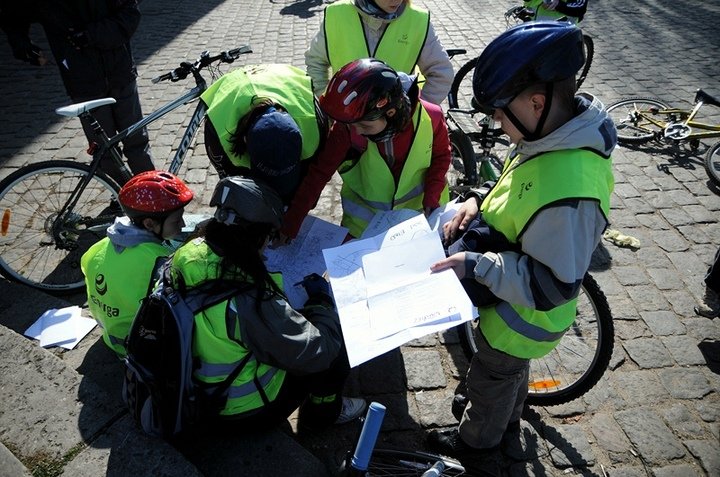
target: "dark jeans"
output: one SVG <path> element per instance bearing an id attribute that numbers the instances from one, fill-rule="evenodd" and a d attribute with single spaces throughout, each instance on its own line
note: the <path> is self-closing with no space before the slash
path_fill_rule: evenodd
<path id="1" fill-rule="evenodd" d="M 704 281 L 707 287 L 719 294 L 720 294 L 720 247 L 715 255 L 714 261 L 709 268 L 705 277 Z"/>
<path id="2" fill-rule="evenodd" d="M 138 94 L 137 83 L 133 81 L 122 88 L 111 88 L 106 95 L 115 99 L 117 103 L 95 109 L 91 112 L 110 138 L 143 118 L 143 115 Z M 134 176 L 141 172 L 154 169 L 153 161 L 151 156 L 147 129 L 143 128 L 127 138 L 122 142 L 123 146 L 122 151 L 127 160 L 128 165 Z M 113 178 L 121 185 L 123 184 L 118 170 L 109 155 L 103 157 L 101 164 L 102 170 Z M 89 122 L 81 120 L 82 126 L 88 140 L 92 142 L 93 135 Z M 82 102 L 100 98 L 94 97 L 73 97 L 73 102 Z"/>
<path id="3" fill-rule="evenodd" d="M 491 348 L 483 336 L 479 332 L 478 351 L 473 357 L 466 377 L 468 404 L 459 425 L 459 432 L 464 442 L 475 448 L 488 449 L 498 445 L 509 423 L 520 420 L 528 390 L 529 360 L 515 357 Z"/>

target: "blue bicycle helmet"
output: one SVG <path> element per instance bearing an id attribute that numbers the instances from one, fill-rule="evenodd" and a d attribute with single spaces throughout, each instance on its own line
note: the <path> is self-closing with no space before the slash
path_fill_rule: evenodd
<path id="1" fill-rule="evenodd" d="M 521 92 L 531 85 L 541 83 L 551 83 L 573 77 L 580 69 L 585 61 L 582 32 L 576 25 L 567 22 L 547 21 L 525 23 L 512 27 L 493 40 L 484 50 L 480 56 L 473 76 L 473 92 L 475 101 L 483 113 L 490 114 L 496 109 L 504 108 Z"/>

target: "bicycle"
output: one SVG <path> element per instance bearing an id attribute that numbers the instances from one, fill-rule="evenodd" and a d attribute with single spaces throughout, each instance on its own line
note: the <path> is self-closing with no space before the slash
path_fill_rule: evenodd
<path id="1" fill-rule="evenodd" d="M 479 55 L 463 64 L 456 74 L 452 83 L 448 99 L 449 108 L 460 109 L 474 109 L 472 103 L 472 75 L 479 59 Z M 581 70 L 576 80 L 576 88 L 579 89 L 586 79 L 590 69 L 594 55 L 594 43 L 591 36 L 583 33 L 583 47 L 585 55 L 585 61 Z M 506 11 L 504 14 L 508 28 L 514 25 L 534 20 L 535 14 L 532 9 L 528 9 L 522 6 L 515 6 Z M 460 51 L 464 53 L 464 50 L 449 50 L 452 51 Z M 557 20 L 562 22 L 563 18 Z"/>
<path id="2" fill-rule="evenodd" d="M 610 105 L 606 108 L 616 127 L 618 136 L 618 143 L 626 145 L 635 145 L 655 141 L 676 145 L 687 142 L 694 153 L 698 150 L 701 140 L 720 137 L 720 124 L 712 124 L 695 120 L 701 108 L 706 104 L 720 107 L 720 101 L 699 88 L 693 100 L 694 105 L 691 109 L 670 107 L 664 102 L 655 98 L 636 97 L 621 100 Z M 709 147 L 704 158 L 704 167 L 711 182 L 720 188 L 720 141 Z"/>
<path id="3" fill-rule="evenodd" d="M 531 405 L 546 406 L 567 403 L 583 395 L 599 381 L 608 367 L 614 345 L 614 330 L 612 314 L 606 297 L 590 273 L 585 273 L 578 297 L 576 320 L 564 335 L 557 347 L 548 355 L 530 361 L 529 393 L 526 402 Z M 479 187 L 488 182 L 495 182 L 501 174 L 503 163 L 492 151 L 498 143 L 509 145 L 501 136 L 503 131 L 494 127 L 492 118 L 482 115 L 478 120 L 475 109 L 459 109 L 449 108 L 446 115 L 454 159 L 462 162 L 462 170 L 456 170 L 458 177 L 450 189 L 453 196 L 461 196 L 470 189 Z M 478 328 L 474 320 L 457 327 L 462 348 L 469 361 L 477 350 Z M 473 144 L 478 144 L 481 150 L 480 154 L 476 154 Z M 449 50 L 453 55 L 460 54 L 465 50 Z M 459 70 L 458 75 L 465 74 Z"/>
<path id="4" fill-rule="evenodd" d="M 107 228 L 122 212 L 116 199 L 121 185 L 99 168 L 101 158 L 107 153 L 119 169 L 123 183 L 131 178 L 132 173 L 122 159 L 119 142 L 174 110 L 197 99 L 207 88 L 207 83 L 200 72 L 207 68 L 215 80 L 220 68 L 214 63 L 231 63 L 244 54 L 253 52 L 248 45 L 211 56 L 206 50 L 193 62 L 181 62 L 180 66 L 169 72 L 152 79 L 153 83 L 170 80 L 176 82 L 193 75 L 195 86 L 117 134 L 109 138 L 92 114 L 92 109 L 116 102 L 111 98 L 104 98 L 58 108 L 56 112 L 61 116 L 87 118 L 91 123 L 96 142 L 87 151 L 92 154 L 92 161 L 88 164 L 64 160 L 50 160 L 27 165 L 10 174 L 0 182 L 0 273 L 7 278 L 50 293 L 63 294 L 83 289 L 85 285 L 79 259 L 89 247 L 104 236 Z M 197 105 L 168 170 L 176 175 L 206 114 L 207 108 L 201 100 Z"/>
<path id="5" fill-rule="evenodd" d="M 467 475 L 463 466 L 456 460 L 429 453 L 418 451 L 407 451 L 375 448 L 376 442 L 386 409 L 381 403 L 371 402 L 355 447 L 352 452 L 348 453 L 337 474 L 344 477 L 374 477 L 378 476 L 409 477 L 457 477 Z"/>

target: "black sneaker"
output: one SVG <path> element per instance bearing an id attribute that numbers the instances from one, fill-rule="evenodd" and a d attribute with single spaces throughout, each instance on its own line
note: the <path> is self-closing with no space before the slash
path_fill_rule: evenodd
<path id="1" fill-rule="evenodd" d="M 453 415 L 459 423 L 461 421 L 464 411 L 467 405 L 469 400 L 465 394 L 460 393 L 455 395 L 452 402 L 451 409 Z"/>
<path id="2" fill-rule="evenodd" d="M 431 431 L 427 437 L 427 443 L 430 450 L 451 457 L 459 458 L 463 455 L 474 453 L 476 450 L 465 443 L 459 435 L 459 431 L 456 427 L 455 429 L 442 431 L 436 430 Z"/>
<path id="3" fill-rule="evenodd" d="M 427 437 L 427 445 L 431 451 L 444 455 L 455 458 L 464 466 L 467 473 L 474 476 L 481 477 L 502 477 L 501 462 L 501 458 L 498 447 L 487 449 L 477 449 L 468 445 L 460 438 L 458 428 L 446 431 L 432 430 Z"/>

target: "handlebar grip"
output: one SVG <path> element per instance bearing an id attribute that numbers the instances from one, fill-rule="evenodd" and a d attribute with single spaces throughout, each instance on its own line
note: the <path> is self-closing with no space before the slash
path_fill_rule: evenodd
<path id="1" fill-rule="evenodd" d="M 172 73 L 168 73 L 161 75 L 152 79 L 151 81 L 154 85 L 155 84 L 159 82 L 167 80 L 172 78 Z"/>
<path id="2" fill-rule="evenodd" d="M 381 404 L 373 401 L 369 406 L 368 410 L 358 442 L 358 443 L 350 462 L 352 468 L 361 471 L 366 471 L 368 467 L 371 455 L 374 449 L 378 434 L 384 418 L 386 407 Z"/>
<path id="3" fill-rule="evenodd" d="M 243 45 L 243 46 L 228 51 L 226 54 L 234 59 L 238 58 L 240 55 L 245 54 L 252 53 L 252 50 L 249 45 Z"/>

